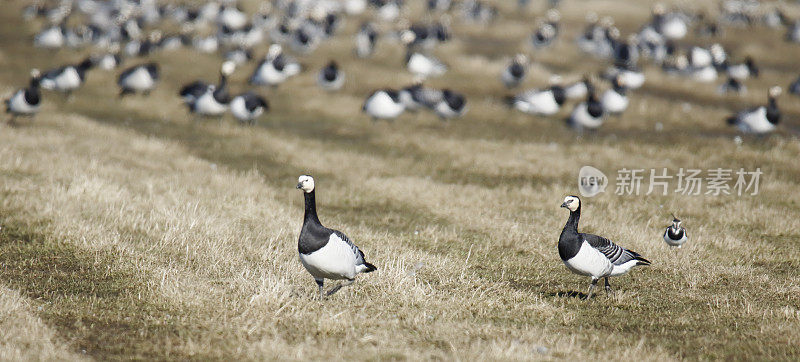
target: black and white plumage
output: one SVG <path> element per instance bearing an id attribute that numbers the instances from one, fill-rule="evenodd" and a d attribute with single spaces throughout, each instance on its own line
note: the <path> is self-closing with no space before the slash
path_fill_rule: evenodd
<path id="1" fill-rule="evenodd" d="M 317 80 L 317 84 L 323 89 L 329 91 L 335 91 L 341 89 L 344 84 L 345 78 L 344 72 L 340 70 L 336 62 L 330 61 L 324 68 L 320 70 Z"/>
<path id="2" fill-rule="evenodd" d="M 85 80 L 86 72 L 94 66 L 93 61 L 90 57 L 77 64 L 64 66 L 47 71 L 42 75 L 40 84 L 43 89 L 58 91 L 64 93 L 68 96 L 74 91 L 81 87 Z"/>
<path id="3" fill-rule="evenodd" d="M 533 115 L 544 116 L 548 116 L 556 114 L 560 109 L 566 99 L 565 91 L 558 76 L 555 76 L 550 79 L 551 86 L 544 89 L 535 89 L 526 91 L 512 97 L 507 97 L 506 102 L 512 107 L 524 113 Z"/>
<path id="4" fill-rule="evenodd" d="M 288 56 L 283 53 L 282 48 L 279 44 L 273 44 L 269 49 L 266 57 L 257 67 L 249 80 L 249 84 L 260 85 L 266 85 L 275 87 L 284 82 L 291 77 L 296 75 L 300 72 L 301 68 L 300 64 L 296 62 Z"/>
<path id="5" fill-rule="evenodd" d="M 460 117 L 467 111 L 466 98 L 461 94 L 445 88 L 442 92 L 442 99 L 434 106 L 434 112 L 443 120 Z"/>
<path id="6" fill-rule="evenodd" d="M 419 52 L 414 51 L 407 53 L 406 60 L 407 69 L 413 74 L 420 78 L 424 79 L 430 77 L 440 76 L 446 72 L 448 68 L 447 66 L 435 57 L 423 54 Z"/>
<path id="7" fill-rule="evenodd" d="M 557 31 L 555 27 L 549 23 L 541 23 L 537 28 L 535 32 L 531 36 L 531 42 L 535 50 L 547 47 L 552 44 L 555 39 L 557 35 Z"/>
<path id="8" fill-rule="evenodd" d="M 242 123 L 254 124 L 256 119 L 269 109 L 267 101 L 262 97 L 252 92 L 246 92 L 233 98 L 230 103 L 230 111 L 237 120 Z"/>
<path id="9" fill-rule="evenodd" d="M 612 88 L 605 91 L 601 98 L 601 103 L 605 112 L 611 115 L 618 115 L 622 113 L 627 109 L 629 102 L 627 94 L 627 88 L 621 75 L 619 75 L 614 79 Z"/>
<path id="10" fill-rule="evenodd" d="M 567 196 L 561 206 L 569 210 L 570 214 L 559 238 L 558 246 L 559 256 L 569 270 L 577 274 L 591 277 L 591 282 L 588 293 L 587 299 L 591 298 L 598 279 L 604 278 L 606 291 L 611 293 L 611 287 L 608 280 L 609 277 L 625 274 L 632 268 L 639 265 L 650 265 L 650 262 L 637 253 L 619 246 L 608 239 L 600 236 L 578 232 L 578 226 L 581 214 L 581 199 L 576 196 Z"/>
<path id="11" fill-rule="evenodd" d="M 29 87 L 17 90 L 11 97 L 5 100 L 6 112 L 10 114 L 12 123 L 17 116 L 27 116 L 31 117 L 39 112 L 41 104 L 40 79 L 40 73 L 36 68 L 31 71 L 31 78 Z"/>
<path id="12" fill-rule="evenodd" d="M 159 78 L 159 69 L 158 64 L 154 62 L 149 62 L 151 63 L 142 64 L 131 67 L 125 70 L 119 75 L 117 83 L 121 89 L 120 97 L 124 96 L 128 94 L 141 93 L 148 95 L 151 90 L 154 89 Z"/>
<path id="13" fill-rule="evenodd" d="M 776 99 L 781 93 L 781 87 L 771 87 L 768 93 L 768 104 L 765 106 L 759 106 L 742 111 L 727 119 L 727 124 L 737 126 L 743 133 L 764 134 L 774 131 L 781 118 L 781 113 L 777 104 Z"/>
<path id="14" fill-rule="evenodd" d="M 663 237 L 664 240 L 669 246 L 681 248 L 681 247 L 688 239 L 688 235 L 685 228 L 681 226 L 682 221 L 673 215 L 673 220 L 671 226 L 666 227 Z"/>
<path id="15" fill-rule="evenodd" d="M 396 118 L 405 111 L 405 106 L 401 99 L 398 91 L 391 89 L 381 89 L 373 92 L 365 101 L 362 107 L 362 111 L 368 114 L 373 120 L 382 119 L 391 120 Z"/>
<path id="16" fill-rule="evenodd" d="M 441 90 L 425 87 L 420 83 L 416 83 L 400 90 L 399 93 L 400 99 L 406 110 L 413 112 L 423 108 L 434 109 L 437 104 L 442 100 L 443 95 Z"/>
<path id="17" fill-rule="evenodd" d="M 729 77 L 735 79 L 739 80 L 743 80 L 748 78 L 753 77 L 757 78 L 759 74 L 759 70 L 751 56 L 746 57 L 744 62 L 740 64 L 730 65 L 725 64 L 724 66 Z"/>
<path id="18" fill-rule="evenodd" d="M 594 86 L 590 84 L 587 91 L 587 97 L 586 101 L 577 104 L 568 118 L 567 122 L 570 127 L 579 130 L 587 129 L 592 130 L 599 128 L 604 122 L 605 113 L 602 105 L 598 100 L 595 93 Z"/>
<path id="19" fill-rule="evenodd" d="M 364 253 L 342 232 L 324 227 L 320 222 L 316 211 L 315 192 L 315 183 L 313 177 L 306 175 L 301 175 L 298 180 L 297 189 L 301 189 L 304 193 L 305 208 L 304 219 L 298 242 L 298 249 L 301 262 L 306 269 L 313 277 L 318 286 L 320 298 L 326 296 L 323 292 L 324 279 L 339 280 L 345 280 L 345 282 L 327 292 L 327 296 L 333 294 L 342 287 L 353 283 L 357 274 L 362 273 L 367 273 L 377 270 L 375 266 L 366 261 Z"/>
<path id="20" fill-rule="evenodd" d="M 797 77 L 789 86 L 788 91 L 790 94 L 797 95 L 795 96 L 800 95 L 800 77 Z"/>
<path id="21" fill-rule="evenodd" d="M 564 87 L 564 91 L 566 99 L 572 100 L 585 98 L 587 94 L 589 85 L 589 81 L 588 77 L 584 77 L 583 79 L 579 81 Z"/>
<path id="22" fill-rule="evenodd" d="M 63 25 L 54 25 L 44 29 L 34 37 L 34 46 L 49 49 L 59 49 L 65 44 L 66 30 Z"/>
<path id="23" fill-rule="evenodd" d="M 227 111 L 230 100 L 227 84 L 227 78 L 232 74 L 235 69 L 235 63 L 227 61 L 222 64 L 220 72 L 220 79 L 218 85 L 205 85 L 201 80 L 182 87 L 181 94 L 185 101 L 191 112 L 199 115 L 212 117 L 222 115 Z"/>
<path id="24" fill-rule="evenodd" d="M 510 63 L 504 70 L 501 75 L 501 80 L 507 88 L 515 88 L 523 81 L 527 73 L 527 66 L 528 60 L 526 56 L 522 54 L 517 54 Z"/>
<path id="25" fill-rule="evenodd" d="M 369 58 L 374 52 L 378 34 L 371 23 L 363 23 L 359 31 L 355 36 L 355 47 L 354 51 L 357 57 L 362 58 Z"/>
<path id="26" fill-rule="evenodd" d="M 743 84 L 737 78 L 729 77 L 727 81 L 718 87 L 718 94 L 728 94 L 730 93 L 735 94 L 747 94 L 747 87 Z"/>

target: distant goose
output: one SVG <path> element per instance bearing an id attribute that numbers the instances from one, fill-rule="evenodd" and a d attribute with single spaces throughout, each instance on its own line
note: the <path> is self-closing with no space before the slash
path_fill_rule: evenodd
<path id="1" fill-rule="evenodd" d="M 37 69 L 33 69 L 30 74 L 31 78 L 29 87 L 17 90 L 11 97 L 5 100 L 6 112 L 11 115 L 11 119 L 9 123 L 13 123 L 17 116 L 29 116 L 31 117 L 39 111 L 41 103 L 40 82 L 40 73 Z"/>
<path id="2" fill-rule="evenodd" d="M 447 66 L 436 58 L 432 56 L 428 56 L 418 52 L 412 51 L 407 54 L 406 59 L 406 64 L 409 71 L 415 75 L 423 79 L 442 75 L 448 70 Z"/>
<path id="3" fill-rule="evenodd" d="M 671 246 L 680 248 L 688 239 L 688 235 L 684 227 L 681 226 L 681 221 L 673 215 L 673 221 L 671 226 L 666 227 L 663 238 L 666 243 Z"/>
<path id="4" fill-rule="evenodd" d="M 239 66 L 248 63 L 253 58 L 252 53 L 249 49 L 239 47 L 228 51 L 224 55 L 225 61 L 230 61 Z"/>
<path id="5" fill-rule="evenodd" d="M 689 50 L 688 56 L 689 66 L 695 68 L 700 68 L 705 67 L 712 64 L 712 55 L 710 50 L 701 47 L 695 46 Z"/>
<path id="6" fill-rule="evenodd" d="M 118 78 L 118 84 L 121 89 L 120 98 L 128 94 L 139 93 L 146 95 L 154 88 L 159 78 L 159 69 L 158 64 L 151 62 L 150 63 L 138 65 L 131 67 L 122 72 Z"/>
<path id="7" fill-rule="evenodd" d="M 302 27 L 296 30 L 290 42 L 291 49 L 296 52 L 302 54 L 307 54 L 311 52 L 316 49 L 320 42 L 320 39 L 314 33 Z"/>
<path id="8" fill-rule="evenodd" d="M 384 89 L 373 92 L 365 101 L 361 110 L 368 114 L 373 120 L 382 119 L 391 120 L 397 118 L 406 109 L 400 98 L 399 92 L 391 89 Z"/>
<path id="9" fill-rule="evenodd" d="M 512 97 L 507 98 L 507 102 L 516 109 L 524 113 L 541 116 L 548 116 L 556 114 L 560 109 L 566 99 L 565 92 L 560 83 L 560 77 L 554 75 L 550 81 L 551 84 L 550 88 L 529 90 Z"/>
<path id="10" fill-rule="evenodd" d="M 112 70 L 116 68 L 121 65 L 122 59 L 118 53 L 107 53 L 97 58 L 96 63 L 98 68 L 107 71 Z"/>
<path id="11" fill-rule="evenodd" d="M 467 110 L 465 97 L 461 94 L 455 92 L 445 88 L 442 92 L 442 99 L 435 105 L 434 110 L 437 115 L 443 120 L 459 117 L 463 115 Z"/>
<path id="12" fill-rule="evenodd" d="M 800 95 L 800 77 L 799 77 L 789 85 L 789 93 L 795 95 Z"/>
<path id="13" fill-rule="evenodd" d="M 421 83 L 417 83 L 399 90 L 399 97 L 406 110 L 411 111 L 416 111 L 422 108 L 434 109 L 437 104 L 442 100 L 443 96 L 442 91 L 430 88 L 425 88 Z"/>
<path id="14" fill-rule="evenodd" d="M 627 88 L 621 75 L 618 75 L 613 82 L 613 88 L 605 91 L 601 98 L 601 103 L 605 112 L 611 115 L 618 115 L 622 113 L 627 109 L 629 102 L 627 95 Z"/>
<path id="15" fill-rule="evenodd" d="M 781 88 L 776 86 L 769 89 L 768 96 L 768 104 L 765 106 L 761 106 L 742 111 L 733 116 L 729 117 L 726 122 L 730 125 L 736 125 L 744 133 L 765 134 L 774 131 L 781 118 L 781 114 L 776 102 L 776 98 L 781 95 Z"/>
<path id="16" fill-rule="evenodd" d="M 34 46 L 37 47 L 49 49 L 58 49 L 64 46 L 65 43 L 66 31 L 63 25 L 53 25 L 43 30 L 34 37 Z"/>
<path id="17" fill-rule="evenodd" d="M 53 90 L 65 93 L 66 96 L 70 96 L 73 91 L 76 90 L 84 83 L 86 72 L 94 66 L 92 59 L 88 57 L 81 62 L 75 65 L 69 65 L 46 71 L 41 78 L 41 88 L 49 90 Z"/>
<path id="18" fill-rule="evenodd" d="M 345 80 L 345 75 L 339 68 L 335 61 L 330 61 L 319 73 L 317 80 L 318 85 L 325 90 L 331 91 L 335 91 L 341 89 L 343 85 Z"/>
<path id="19" fill-rule="evenodd" d="M 628 89 L 638 89 L 642 87 L 646 80 L 643 71 L 637 67 L 633 66 L 614 66 L 607 70 L 605 76 L 608 79 L 612 81 L 619 76 Z"/>
<path id="20" fill-rule="evenodd" d="M 260 117 L 265 111 L 268 111 L 269 107 L 267 101 L 262 97 L 252 92 L 246 92 L 233 98 L 230 103 L 230 108 L 231 112 L 236 119 L 242 123 L 247 123 L 251 125 L 255 123 L 256 118 Z"/>
<path id="21" fill-rule="evenodd" d="M 300 73 L 301 66 L 282 52 L 282 47 L 278 44 L 273 44 L 269 49 L 265 58 L 257 67 L 249 80 L 249 84 L 262 85 L 266 85 L 275 87 L 284 82 L 289 78 Z"/>
<path id="22" fill-rule="evenodd" d="M 191 112 L 204 116 L 220 116 L 227 110 L 230 99 L 227 86 L 227 78 L 232 74 L 235 69 L 235 65 L 231 62 L 224 62 L 221 67 L 219 84 L 215 85 L 208 85 L 201 94 L 197 88 L 192 90 L 196 94 L 200 93 L 195 99 L 188 104 Z"/>
<path id="23" fill-rule="evenodd" d="M 531 36 L 531 43 L 535 49 L 539 49 L 547 47 L 556 39 L 557 33 L 556 28 L 552 25 L 548 23 L 541 23 L 537 28 L 535 32 Z"/>
<path id="24" fill-rule="evenodd" d="M 358 58 L 367 58 L 373 55 L 378 35 L 372 24 L 367 22 L 361 25 L 359 32 L 355 36 L 355 53 Z"/>
<path id="25" fill-rule="evenodd" d="M 593 130 L 599 128 L 603 124 L 605 116 L 603 106 L 597 99 L 593 85 L 588 86 L 587 100 L 576 105 L 567 120 L 568 125 L 575 129 L 580 130 L 586 129 Z"/>
<path id="26" fill-rule="evenodd" d="M 729 77 L 734 79 L 743 80 L 750 77 L 758 77 L 759 71 L 752 57 L 749 56 L 745 58 L 744 63 L 740 64 L 726 66 L 727 68 L 727 73 Z"/>
<path id="27" fill-rule="evenodd" d="M 691 79 L 697 82 L 706 83 L 714 82 L 718 77 L 718 73 L 716 69 L 713 65 L 707 65 L 702 67 L 696 68 L 691 68 L 688 70 L 688 74 Z"/>
<path id="28" fill-rule="evenodd" d="M 233 6 L 223 5 L 217 15 L 217 22 L 220 26 L 224 26 L 230 29 L 234 30 L 238 30 L 243 28 L 247 23 L 248 19 L 246 14 L 240 10 L 237 6 Z"/>
<path id="29" fill-rule="evenodd" d="M 610 277 L 625 274 L 632 268 L 639 265 L 650 265 L 650 262 L 635 252 L 621 247 L 606 238 L 591 234 L 579 233 L 578 226 L 581 214 L 581 202 L 578 196 L 567 196 L 561 206 L 569 210 L 570 214 L 559 238 L 558 248 L 561 259 L 569 270 L 576 274 L 590 276 L 592 280 L 588 292 L 587 299 L 591 298 L 595 287 L 600 278 L 604 278 L 606 293 L 612 292 L 608 279 Z"/>
<path id="30" fill-rule="evenodd" d="M 726 94 L 730 93 L 735 94 L 746 94 L 747 90 L 746 86 L 741 83 L 740 81 L 733 77 L 729 77 L 727 81 L 718 87 L 718 94 Z"/>
<path id="31" fill-rule="evenodd" d="M 324 227 L 319 220 L 316 209 L 314 179 L 307 175 L 301 175 L 298 180 L 297 188 L 304 192 L 305 206 L 304 219 L 298 242 L 298 249 L 301 263 L 312 276 L 318 286 L 320 299 L 326 295 L 323 291 L 324 279 L 339 280 L 346 281 L 326 292 L 329 297 L 343 287 L 353 283 L 357 274 L 362 273 L 367 273 L 377 270 L 375 266 L 366 261 L 364 253 L 342 232 Z"/>
<path id="32" fill-rule="evenodd" d="M 565 97 L 570 100 L 581 99 L 585 98 L 588 90 L 589 82 L 588 78 L 584 77 L 583 79 L 568 86 L 564 87 Z"/>
<path id="33" fill-rule="evenodd" d="M 517 54 L 512 61 L 504 70 L 501 75 L 501 79 L 504 85 L 508 88 L 513 88 L 519 85 L 525 78 L 527 71 L 528 58 L 523 54 Z"/>

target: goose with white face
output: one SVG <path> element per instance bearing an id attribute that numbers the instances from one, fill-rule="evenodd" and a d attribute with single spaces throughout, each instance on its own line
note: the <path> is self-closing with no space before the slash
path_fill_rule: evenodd
<path id="1" fill-rule="evenodd" d="M 306 193 L 310 193 L 315 190 L 314 189 L 315 185 L 314 184 L 314 180 L 311 176 L 305 175 L 303 175 L 298 178 L 298 183 L 296 187 L 297 189 L 301 189 L 302 190 Z"/>
<path id="2" fill-rule="evenodd" d="M 561 205 L 561 207 L 567 208 L 569 210 L 573 212 L 577 210 L 580 206 L 580 200 L 578 197 L 574 196 L 569 196 L 565 197 L 564 201 Z"/>

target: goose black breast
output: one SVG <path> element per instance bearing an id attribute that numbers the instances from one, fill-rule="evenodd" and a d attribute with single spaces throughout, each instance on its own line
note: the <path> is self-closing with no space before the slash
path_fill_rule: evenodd
<path id="1" fill-rule="evenodd" d="M 249 94 L 249 95 L 245 97 L 245 108 L 250 112 L 254 112 L 258 107 L 262 107 L 265 110 L 269 109 L 267 101 L 262 98 L 253 94 Z"/>
<path id="2" fill-rule="evenodd" d="M 446 90 L 443 94 L 444 99 L 450 108 L 454 110 L 459 111 L 464 107 L 465 103 L 465 99 L 462 95 Z"/>
<path id="3" fill-rule="evenodd" d="M 565 91 L 563 87 L 558 85 L 556 85 L 551 87 L 551 91 L 553 95 L 555 101 L 559 106 L 563 104 L 566 100 L 566 96 Z"/>
<path id="4" fill-rule="evenodd" d="M 324 79 L 328 81 L 332 81 L 336 79 L 337 77 L 338 70 L 336 64 L 332 64 L 330 65 L 324 69 L 323 74 Z"/>
<path id="5" fill-rule="evenodd" d="M 520 78 L 524 73 L 524 67 L 520 64 L 515 62 L 511 65 L 510 70 L 510 74 L 516 78 Z"/>
<path id="6" fill-rule="evenodd" d="M 286 64 L 286 60 L 284 55 L 283 54 L 279 54 L 273 61 L 273 66 L 277 71 L 282 72 L 284 69 Z"/>
<path id="7" fill-rule="evenodd" d="M 384 92 L 391 98 L 394 103 L 400 103 L 400 99 L 399 92 L 395 91 L 397 90 L 389 89 L 385 89 Z"/>
<path id="8" fill-rule="evenodd" d="M 588 102 L 587 106 L 587 110 L 590 115 L 595 118 L 602 116 L 603 112 L 603 108 L 601 104 L 595 100 L 593 99 Z"/>

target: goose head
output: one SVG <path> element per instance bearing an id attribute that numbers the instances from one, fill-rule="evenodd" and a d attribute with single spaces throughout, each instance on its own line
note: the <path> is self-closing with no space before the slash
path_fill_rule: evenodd
<path id="1" fill-rule="evenodd" d="M 580 200 L 578 196 L 571 195 L 566 197 L 565 197 L 564 201 L 561 205 L 561 207 L 566 208 L 572 212 L 574 212 L 580 208 Z"/>
<path id="2" fill-rule="evenodd" d="M 298 178 L 298 182 L 296 188 L 302 190 L 306 193 L 310 193 L 314 191 L 315 186 L 313 177 L 312 177 L 308 175 L 302 175 Z"/>

